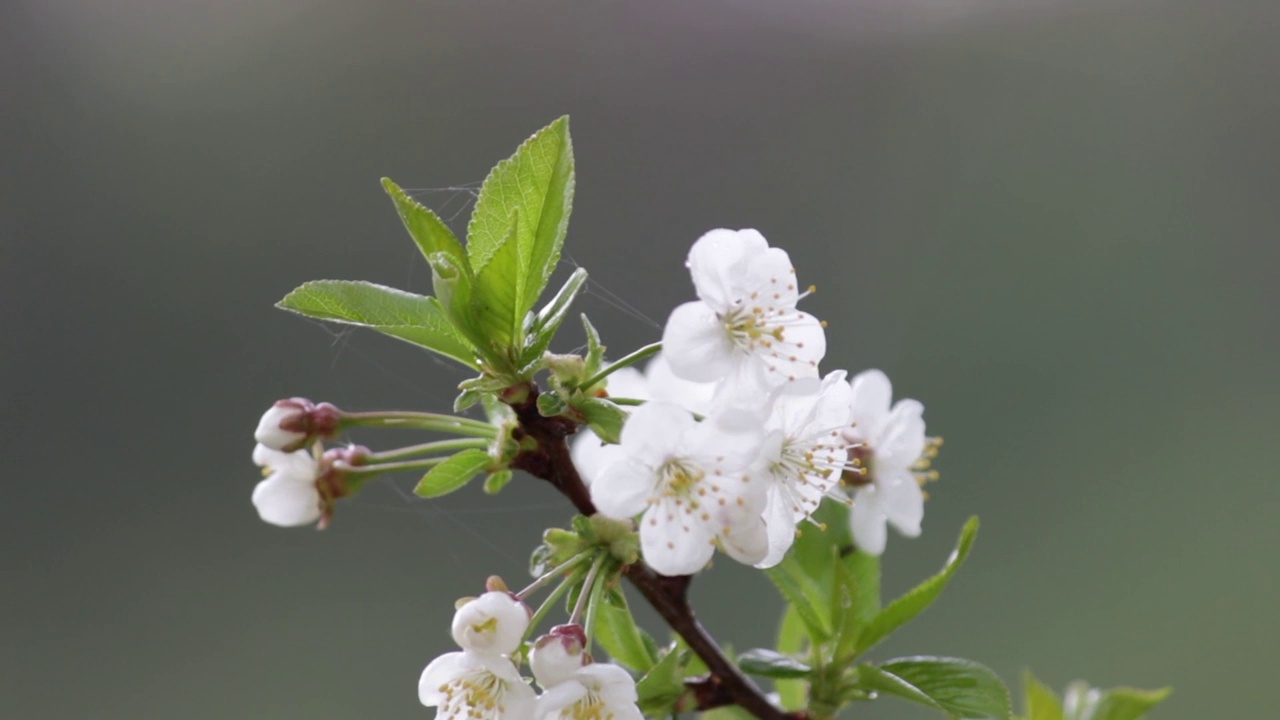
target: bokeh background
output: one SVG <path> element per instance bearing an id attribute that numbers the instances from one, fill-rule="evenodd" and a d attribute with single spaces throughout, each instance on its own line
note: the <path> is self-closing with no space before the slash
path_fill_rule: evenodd
<path id="1" fill-rule="evenodd" d="M 877 654 L 954 654 L 984 661 L 1010 680 L 1030 666 L 1055 687 L 1080 676 L 1102 685 L 1177 686 L 1158 720 L 1274 715 L 1279 490 L 1272 476 L 1277 378 L 1280 6 L 1260 0 L 1075 1 L 909 0 L 600 3 L 72 0 L 17 0 L 0 9 L 0 436 L 6 468 L 0 512 L 0 717 L 17 719 L 260 718 L 268 720 L 431 717 L 414 696 L 420 667 L 446 648 L 451 603 L 493 572 L 519 582 L 539 531 L 569 516 L 549 490 L 524 477 L 495 500 L 473 489 L 432 504 L 408 497 L 412 476 L 380 483 L 342 507 L 330 531 L 284 531 L 260 524 L 249 504 L 251 429 L 270 400 L 297 393 L 355 408 L 447 408 L 462 373 L 392 340 L 322 327 L 271 308 L 294 285 L 318 277 L 367 279 L 425 292 L 430 278 L 376 182 L 388 174 L 462 228 L 478 181 L 526 135 L 562 113 L 572 114 L 580 186 L 561 274 L 581 264 L 594 278 L 582 304 L 618 352 L 655 339 L 668 311 L 692 293 L 682 261 L 690 241 L 712 226 L 755 227 L 790 251 L 803 279 L 820 287 L 806 307 L 831 322 L 828 367 L 885 368 L 901 393 L 925 400 L 930 428 L 948 439 L 920 540 L 890 539 L 885 588 L 897 593 L 940 565 L 965 517 L 979 513 L 984 527 L 972 560 L 939 604 Z M 722 562 L 696 586 L 695 601 L 712 632 L 741 648 L 769 642 L 780 604 L 763 578 Z M 890 699 L 859 710 L 857 718 L 933 717 Z"/>

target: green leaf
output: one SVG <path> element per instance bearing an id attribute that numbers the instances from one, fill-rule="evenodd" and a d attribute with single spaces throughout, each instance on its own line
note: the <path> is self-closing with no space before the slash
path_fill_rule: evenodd
<path id="1" fill-rule="evenodd" d="M 569 278 L 558 292 L 539 312 L 532 324 L 521 364 L 525 365 L 536 361 L 546 352 L 568 313 L 573 301 L 584 285 L 588 276 L 585 269 L 578 268 Z"/>
<path id="2" fill-rule="evenodd" d="M 879 666 L 863 665 L 858 668 L 859 686 L 865 689 L 891 694 L 944 711 L 953 717 L 968 720 L 1007 720 L 1011 714 L 1011 704 L 1007 690 L 999 678 L 988 668 L 972 661 L 955 658 L 931 657 L 909 657 L 890 661 Z"/>
<path id="3" fill-rule="evenodd" d="M 321 280 L 305 283 L 284 297 L 276 307 L 314 318 L 370 328 L 387 335 L 428 349 L 475 369 L 479 369 L 474 348 L 457 331 L 435 299 L 367 282 L 354 281 Z"/>
<path id="4" fill-rule="evenodd" d="M 605 347 L 602 343 L 598 332 L 586 315 L 582 313 L 580 317 L 583 325 L 587 343 L 587 352 L 585 356 L 584 378 L 595 376 L 603 367 Z"/>
<path id="5" fill-rule="evenodd" d="M 772 650 L 761 648 L 757 648 L 743 652 L 738 657 L 738 665 L 744 672 L 758 676 L 774 678 L 791 679 L 808 677 L 812 672 L 812 668 L 790 656 Z"/>
<path id="6" fill-rule="evenodd" d="M 1138 720 L 1144 717 L 1157 705 L 1165 700 L 1172 692 L 1171 687 L 1157 690 L 1145 690 L 1123 687 L 1106 690 L 1091 688 L 1084 682 L 1078 681 L 1070 684 L 1064 694 L 1063 705 L 1065 720 Z"/>
<path id="7" fill-rule="evenodd" d="M 775 585 L 787 601 L 796 611 L 814 643 L 824 642 L 831 637 L 831 629 L 827 623 L 828 614 L 823 606 L 824 600 L 815 583 L 802 572 L 792 556 L 788 554 L 779 565 L 766 569 L 765 574 Z"/>
<path id="8" fill-rule="evenodd" d="M 628 414 L 614 403 L 599 398 L 585 397 L 575 400 L 574 406 L 585 418 L 589 426 L 604 442 L 616 444 L 620 442 L 620 434 Z"/>
<path id="9" fill-rule="evenodd" d="M 434 266 L 433 255 L 443 253 L 453 260 L 459 267 L 467 268 L 467 258 L 462 246 L 453 233 L 436 214 L 408 196 L 396 183 L 385 177 L 380 180 L 384 189 L 390 197 L 404 225 L 424 257 Z"/>
<path id="10" fill-rule="evenodd" d="M 845 556 L 832 563 L 835 570 L 835 591 L 838 595 L 836 602 L 841 609 L 838 622 L 832 619 L 839 633 L 835 657 L 851 660 L 858 650 L 857 646 L 862 633 L 880 612 L 880 567 L 879 558 L 851 548 Z"/>
<path id="11" fill-rule="evenodd" d="M 1172 688 L 1164 688 L 1157 690 L 1143 690 L 1123 687 L 1110 689 L 1105 693 L 1094 714 L 1092 720 L 1138 720 L 1144 717 L 1157 705 L 1164 701 L 1172 692 Z"/>
<path id="12" fill-rule="evenodd" d="M 471 300 L 471 314 L 477 328 L 488 341 L 488 346 L 502 357 L 514 357 L 512 351 L 517 341 L 522 339 L 522 327 L 525 310 L 518 308 L 518 292 L 519 278 L 517 232 L 520 217 L 517 210 L 508 220 L 508 234 L 506 239 L 498 245 L 494 254 L 483 268 L 477 271 Z"/>
<path id="13" fill-rule="evenodd" d="M 567 117 L 561 117 L 526 140 L 511 157 L 499 163 L 484 180 L 468 229 L 468 251 L 472 268 L 478 276 L 497 255 L 507 233 L 509 219 L 518 211 L 519 222 L 516 234 L 518 264 L 516 292 L 516 306 L 521 316 L 535 304 L 556 266 L 568 225 L 574 189 L 574 161 Z"/>
<path id="14" fill-rule="evenodd" d="M 672 646 L 648 672 L 643 675 L 637 683 L 638 704 L 640 709 L 646 717 L 660 717 L 670 715 L 674 707 L 685 691 L 681 658 L 682 653 Z"/>
<path id="15" fill-rule="evenodd" d="M 513 471 L 505 469 L 491 473 L 487 476 L 484 482 L 483 489 L 486 494 L 495 495 L 507 486 L 513 478 Z"/>
<path id="16" fill-rule="evenodd" d="M 896 599 L 877 614 L 862 632 L 857 643 L 856 652 L 861 653 L 871 648 L 897 629 L 911 620 L 935 601 L 950 580 L 963 564 L 971 549 L 979 526 L 978 518 L 972 516 L 963 528 L 957 546 L 940 572 L 921 583 L 904 595 Z"/>
<path id="17" fill-rule="evenodd" d="M 1064 720 L 1063 707 L 1053 690 L 1043 684 L 1028 670 L 1023 673 L 1024 696 L 1026 720 Z"/>
<path id="18" fill-rule="evenodd" d="M 487 469 L 492 460 L 485 451 L 477 449 L 470 449 L 461 451 L 432 468 L 419 482 L 414 491 L 416 495 L 426 498 L 433 498 L 442 496 L 458 490 L 477 475 Z"/>
<path id="19" fill-rule="evenodd" d="M 657 662 L 656 656 L 651 654 L 649 646 L 645 641 L 643 633 L 637 626 L 627 604 L 625 596 L 620 592 L 610 595 L 610 601 L 599 608 L 596 621 L 596 639 L 613 660 L 636 672 L 645 673 L 652 669 Z"/>

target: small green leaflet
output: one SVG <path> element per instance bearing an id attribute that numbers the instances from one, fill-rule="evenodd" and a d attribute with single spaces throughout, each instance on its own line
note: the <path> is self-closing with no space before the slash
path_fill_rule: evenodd
<path id="1" fill-rule="evenodd" d="M 738 656 L 737 661 L 739 666 L 744 672 L 759 676 L 780 679 L 791 679 L 808 677 L 812 672 L 811 667 L 789 656 L 770 649 L 756 648 L 744 652 Z"/>
<path id="2" fill-rule="evenodd" d="M 487 469 L 493 461 L 485 451 L 477 449 L 469 449 L 461 451 L 432 468 L 421 480 L 415 488 L 413 493 L 424 498 L 433 498 L 442 496 L 458 490 L 479 474 Z"/>
<path id="3" fill-rule="evenodd" d="M 1090 687 L 1087 683 L 1077 681 L 1069 685 L 1064 693 L 1063 706 L 1065 720 L 1141 720 L 1157 705 L 1165 700 L 1172 692 L 1171 687 L 1157 690 L 1144 690 L 1122 687 L 1105 690 Z"/>
<path id="4" fill-rule="evenodd" d="M 879 666 L 863 665 L 858 668 L 859 686 L 865 689 L 891 694 L 944 711 L 953 717 L 968 720 L 1008 720 L 1011 714 L 1011 705 L 1008 692 L 1001 680 L 989 669 L 975 662 L 963 659 L 919 656 L 892 660 Z"/>
<path id="5" fill-rule="evenodd" d="M 474 369 L 479 369 L 474 350 L 468 342 L 459 335 L 435 299 L 372 283 L 359 281 L 319 280 L 306 283 L 285 296 L 276 306 L 308 317 L 370 328 L 387 335 L 428 349 L 455 360 Z"/>
<path id="6" fill-rule="evenodd" d="M 636 672 L 646 673 L 652 669 L 657 661 L 646 642 L 641 630 L 637 627 L 625 598 L 621 591 L 617 591 L 611 598 L 612 602 L 604 604 L 598 611 L 596 629 L 596 639 L 613 660 Z"/>
<path id="7" fill-rule="evenodd" d="M 894 600 L 876 615 L 861 633 L 857 645 L 857 653 L 864 653 L 897 629 L 911 620 L 935 601 L 950 580 L 963 564 L 972 547 L 979 525 L 977 517 L 971 517 L 963 528 L 956 548 L 941 571 L 923 582 L 904 595 Z"/>
<path id="8" fill-rule="evenodd" d="M 1041 683 L 1029 670 L 1023 673 L 1024 696 L 1026 720 L 1064 720 L 1062 705 L 1053 690 Z"/>
<path id="9" fill-rule="evenodd" d="M 385 177 L 381 181 L 384 189 L 392 200 L 405 227 L 425 258 L 430 262 L 436 253 L 444 253 L 452 259 L 459 268 L 467 268 L 467 258 L 462 246 L 453 233 L 436 214 L 408 196 L 396 183 Z"/>
<path id="10" fill-rule="evenodd" d="M 571 213 L 574 188 L 574 161 L 567 117 L 561 117 L 526 140 L 511 157 L 499 163 L 484 181 L 468 227 L 468 252 L 472 270 L 479 276 L 497 254 L 507 235 L 511 218 L 518 210 L 519 220 L 516 235 L 518 265 L 515 307 L 521 317 L 533 307 L 557 264 Z"/>
<path id="11" fill-rule="evenodd" d="M 521 272 L 518 266 L 517 230 L 519 223 L 519 211 L 515 210 L 507 220 L 508 233 L 505 239 L 499 244 L 490 260 L 475 276 L 471 300 L 471 316 L 479 331 L 497 353 L 502 354 L 509 348 L 523 340 L 521 329 L 525 312 L 517 306 Z"/>

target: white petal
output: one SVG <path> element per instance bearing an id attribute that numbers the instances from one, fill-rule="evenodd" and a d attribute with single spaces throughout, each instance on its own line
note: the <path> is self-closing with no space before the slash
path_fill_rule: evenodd
<path id="1" fill-rule="evenodd" d="M 765 559 L 770 549 L 770 535 L 765 521 L 759 514 L 754 514 L 748 518 L 737 521 L 721 530 L 719 537 L 721 549 L 732 558 L 744 564 L 755 565 Z"/>
<path id="2" fill-rule="evenodd" d="M 426 706 L 437 706 L 443 699 L 442 688 L 457 678 L 480 667 L 473 654 L 464 652 L 452 652 L 435 658 L 426 667 L 420 677 L 418 687 L 420 702 Z"/>
<path id="3" fill-rule="evenodd" d="M 584 685 L 576 680 L 569 680 L 545 689 L 537 701 L 535 716 L 539 718 L 553 717 L 570 707 L 586 696 L 588 691 Z"/>
<path id="4" fill-rule="evenodd" d="M 612 372 L 606 379 L 606 389 L 610 397 L 631 398 L 645 400 L 651 398 L 646 376 L 633 367 L 625 367 Z"/>
<path id="5" fill-rule="evenodd" d="M 291 420 L 303 414 L 297 406 L 284 406 L 277 404 L 268 409 L 261 418 L 254 435 L 256 441 L 271 448 L 280 450 L 305 440 L 307 433 L 286 430 L 281 427 L 281 423 Z"/>
<path id="6" fill-rule="evenodd" d="M 699 571 L 707 564 L 714 552 L 712 537 L 703 524 L 690 521 L 685 510 L 667 499 L 649 508 L 639 524 L 642 550 L 645 559 L 655 571 L 668 576 L 690 575 Z"/>
<path id="7" fill-rule="evenodd" d="M 656 467 L 671 457 L 682 445 L 686 436 L 696 428 L 699 424 L 688 411 L 673 403 L 652 401 L 632 411 L 621 433 L 621 445 L 628 457 Z"/>
<path id="8" fill-rule="evenodd" d="M 850 515 L 851 530 L 856 544 L 860 550 L 871 555 L 881 555 L 885 548 L 887 536 L 886 519 L 880 507 L 880 499 L 871 485 L 857 489 Z"/>
<path id="9" fill-rule="evenodd" d="M 253 457 L 255 463 L 269 469 L 275 474 L 301 482 L 314 482 L 318 476 L 318 469 L 315 459 L 308 450 L 300 450 L 289 452 L 278 451 L 259 444 L 254 448 Z"/>
<path id="10" fill-rule="evenodd" d="M 455 612 L 451 630 L 454 640 L 461 648 L 479 653 L 504 654 L 512 653 L 519 645 L 529 622 L 528 609 L 507 592 L 487 592 L 465 604 Z"/>
<path id="11" fill-rule="evenodd" d="M 626 456 L 619 445 L 606 444 L 592 431 L 588 428 L 583 428 L 573 442 L 571 449 L 571 457 L 584 482 L 588 485 L 592 484 L 595 480 L 610 464 Z"/>
<path id="12" fill-rule="evenodd" d="M 259 443 L 254 448 L 252 455 L 253 462 L 257 465 L 261 467 L 273 468 L 287 463 L 290 454 L 267 446 L 263 444 Z"/>
<path id="13" fill-rule="evenodd" d="M 499 716 L 502 720 L 530 720 L 536 716 L 538 697 L 532 688 L 522 680 L 507 685 L 502 702 L 505 711 Z"/>
<path id="14" fill-rule="evenodd" d="M 769 370 L 767 377 L 771 384 L 777 384 L 798 378 L 818 376 L 818 367 L 826 352 L 825 330 L 818 319 L 807 313 L 797 311 L 790 314 L 783 327 L 782 339 L 764 356 L 764 361 Z"/>
<path id="15" fill-rule="evenodd" d="M 318 522 L 322 514 L 321 496 L 313 483 L 300 482 L 283 474 L 276 473 L 258 483 L 252 494 L 252 501 L 262 520 L 271 524 L 284 527 L 296 527 Z"/>
<path id="16" fill-rule="evenodd" d="M 594 691 L 610 704 L 635 703 L 638 698 L 636 683 L 632 676 L 624 669 L 611 663 L 594 663 L 583 667 L 577 672 L 578 680 Z"/>
<path id="17" fill-rule="evenodd" d="M 875 439 L 873 447 L 877 455 L 878 460 L 882 458 L 890 460 L 896 467 L 907 468 L 917 460 L 923 452 L 926 444 L 925 423 L 922 417 L 923 405 L 917 401 L 909 399 L 902 399 L 895 404 L 889 414 L 879 436 Z"/>
<path id="18" fill-rule="evenodd" d="M 659 353 L 647 365 L 645 372 L 651 399 L 675 403 L 694 413 L 705 416 L 710 412 L 712 398 L 716 389 L 716 384 L 708 382 L 694 382 L 675 376 L 664 354 Z"/>
<path id="19" fill-rule="evenodd" d="M 873 369 L 857 374 L 851 382 L 853 420 L 861 426 L 855 430 L 862 438 L 887 417 L 892 397 L 892 386 L 887 376 L 880 370 Z"/>
<path id="20" fill-rule="evenodd" d="M 770 489 L 767 503 L 763 516 L 767 527 L 768 541 L 768 553 L 755 566 L 762 568 L 768 568 L 780 563 L 795 541 L 797 520 L 791 510 L 790 503 L 781 487 L 775 486 Z"/>
<path id="21" fill-rule="evenodd" d="M 545 689 L 561 684 L 573 677 L 583 667 L 586 657 L 581 643 L 563 636 L 547 635 L 537 641 L 530 653 L 529 665 L 537 682 Z"/>
<path id="22" fill-rule="evenodd" d="M 798 300 L 798 288 L 794 268 L 787 253 L 779 248 L 770 248 L 761 252 L 757 252 L 747 257 L 745 273 L 738 283 L 754 291 L 754 302 L 768 307 L 783 308 L 794 308 Z"/>
<path id="23" fill-rule="evenodd" d="M 847 427 L 852 421 L 851 407 L 853 395 L 851 386 L 846 380 L 846 373 L 840 369 L 830 373 L 822 379 L 822 386 L 820 397 L 814 410 L 813 423 L 824 432 Z"/>
<path id="24" fill-rule="evenodd" d="M 590 486 L 591 498 L 598 511 L 608 517 L 616 519 L 629 519 L 643 511 L 647 505 L 649 498 L 653 495 L 660 480 L 654 468 L 624 456 L 601 472 Z"/>
<path id="25" fill-rule="evenodd" d="M 924 503 L 923 492 L 914 477 L 908 473 L 896 473 L 887 480 L 878 479 L 883 497 L 882 509 L 890 523 L 905 537 L 918 537 L 921 532 L 921 524 L 924 512 Z"/>
<path id="26" fill-rule="evenodd" d="M 687 262 L 699 298 L 721 311 L 727 311 L 735 301 L 743 296 L 747 269 L 750 258 L 768 249 L 767 241 L 755 230 L 740 230 L 716 229 L 706 233 L 692 245 Z"/>
<path id="27" fill-rule="evenodd" d="M 712 308 L 704 302 L 691 302 L 680 305 L 671 313 L 663 332 L 663 346 L 666 358 L 672 371 L 677 377 L 696 382 L 713 382 L 733 372 L 739 363 L 738 353 L 727 330 Z"/>

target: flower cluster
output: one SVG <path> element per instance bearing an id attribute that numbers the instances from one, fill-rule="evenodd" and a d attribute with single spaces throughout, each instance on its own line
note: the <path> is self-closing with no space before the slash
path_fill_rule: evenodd
<path id="1" fill-rule="evenodd" d="M 575 623 L 557 626 L 526 648 L 523 640 L 530 626 L 530 609 L 515 595 L 504 590 L 494 590 L 459 604 L 452 626 L 452 636 L 461 649 L 436 658 L 425 667 L 418 684 L 421 704 L 437 708 L 438 720 L 580 720 L 584 718 L 613 718 L 617 720 L 640 720 L 635 681 L 623 668 L 608 663 L 593 663 L 587 650 L 588 640 L 582 627 Z M 519 659 L 526 649 L 531 671 L 542 691 L 538 694 L 521 674 Z"/>
<path id="2" fill-rule="evenodd" d="M 649 401 L 631 413 L 618 446 L 606 446 L 590 434 L 578 440 L 573 451 L 599 511 L 612 518 L 639 518 L 643 556 L 656 571 L 668 575 L 691 574 L 701 569 L 718 549 L 741 562 L 767 568 L 779 562 L 792 544 L 799 524 L 810 518 L 825 496 L 851 503 L 854 539 L 863 551 L 877 555 L 884 550 L 886 522 L 908 536 L 919 535 L 928 455 L 934 448 L 926 438 L 921 404 L 909 399 L 890 406 L 891 389 L 883 372 L 869 371 L 847 381 L 845 371 L 818 373 L 827 346 L 823 323 L 796 306 L 810 291 L 801 292 L 787 252 L 770 246 L 756 230 L 716 230 L 703 235 L 692 247 L 687 261 L 698 299 L 675 308 L 663 331 L 663 353 L 653 360 L 645 373 L 618 371 L 610 383 L 615 393 Z"/>

